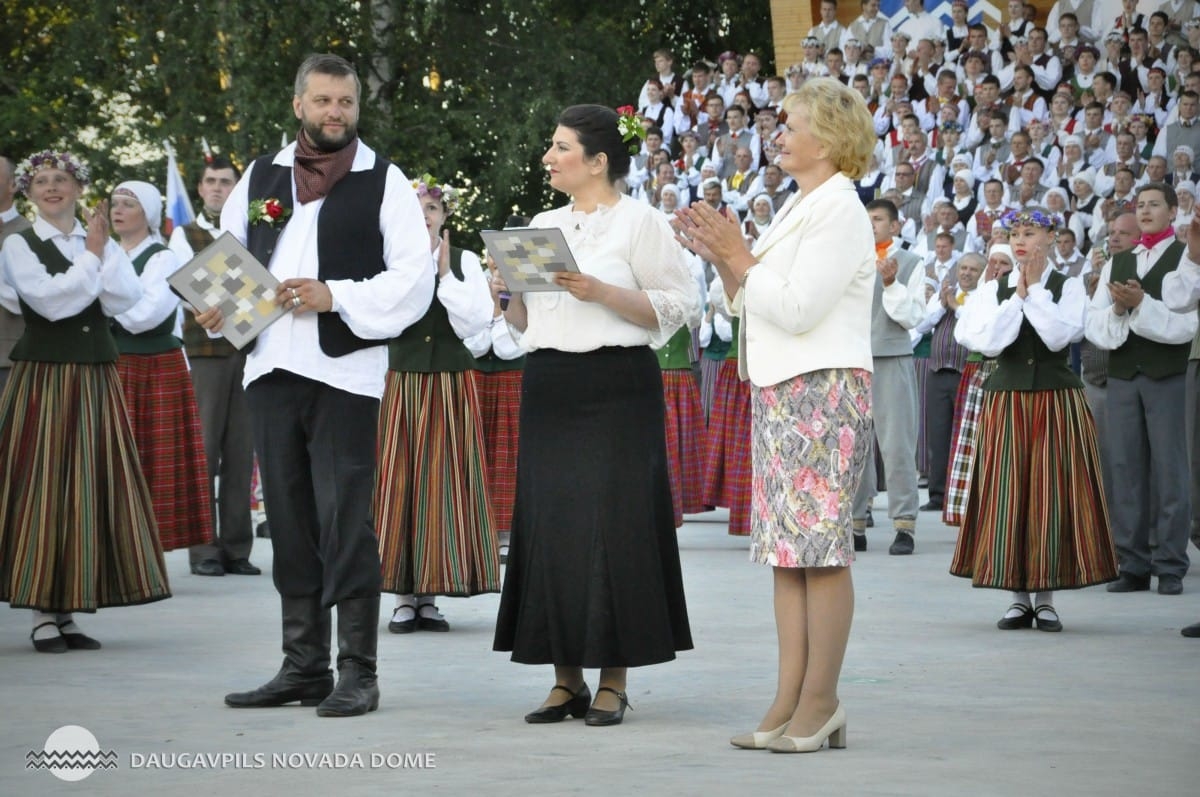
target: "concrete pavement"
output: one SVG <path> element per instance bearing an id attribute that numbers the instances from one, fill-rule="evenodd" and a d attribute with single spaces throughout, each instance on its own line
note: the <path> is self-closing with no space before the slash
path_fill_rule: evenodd
<path id="1" fill-rule="evenodd" d="M 755 726 L 774 692 L 775 650 L 769 569 L 747 562 L 746 541 L 726 536 L 723 511 L 691 518 L 679 534 L 695 648 L 672 663 L 630 671 L 631 710 L 620 727 L 588 728 L 578 719 L 547 726 L 525 725 L 521 716 L 539 704 L 553 679 L 548 667 L 518 666 L 490 648 L 498 595 L 439 601 L 453 631 L 379 636 L 381 710 L 362 718 L 320 719 L 311 708 L 236 711 L 223 706 L 223 693 L 258 686 L 280 665 L 278 603 L 269 576 L 206 578 L 189 575 L 185 550 L 167 555 L 174 598 L 160 603 L 81 616 L 82 628 L 104 643 L 103 651 L 37 655 L 29 642 L 29 612 L 0 610 L 0 795 L 83 794 L 225 795 L 378 794 L 511 795 L 554 794 L 743 795 L 774 792 L 831 795 L 1183 795 L 1200 793 L 1200 641 L 1179 636 L 1180 626 L 1200 620 L 1200 581 L 1188 577 L 1181 597 L 1107 594 L 1102 587 L 1057 595 L 1065 632 L 997 631 L 994 624 L 1010 602 L 1006 593 L 978 590 L 947 573 L 955 535 L 930 512 L 920 516 L 916 556 L 888 557 L 886 521 L 854 567 L 858 606 L 840 692 L 848 715 L 848 749 L 796 756 L 733 749 L 727 739 Z M 26 770 L 27 753 L 42 750 L 52 732 L 69 724 L 86 728 L 117 768 L 97 770 L 79 782 L 64 782 L 45 770 Z M 77 732 L 59 732 L 53 750 L 83 749 Z M 260 539 L 252 559 L 270 573 L 270 546 Z"/>

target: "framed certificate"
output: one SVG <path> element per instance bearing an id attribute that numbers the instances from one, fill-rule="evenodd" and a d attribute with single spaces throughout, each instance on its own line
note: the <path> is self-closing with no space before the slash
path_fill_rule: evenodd
<path id="1" fill-rule="evenodd" d="M 226 232 L 168 278 L 171 288 L 200 312 L 219 306 L 225 319 L 221 334 L 239 350 L 288 311 L 274 302 L 279 282 L 231 233 Z"/>
<path id="2" fill-rule="evenodd" d="M 561 230 L 557 228 L 512 228 L 501 230 L 485 230 L 481 233 L 488 252 L 496 264 L 510 292 L 515 293 L 566 290 L 554 282 L 554 275 L 563 272 L 579 273 L 579 269 Z"/>

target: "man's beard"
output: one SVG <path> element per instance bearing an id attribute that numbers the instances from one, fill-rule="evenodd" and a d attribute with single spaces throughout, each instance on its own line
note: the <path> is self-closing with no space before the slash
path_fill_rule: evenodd
<path id="1" fill-rule="evenodd" d="M 332 137 L 325 134 L 320 123 L 313 123 L 305 119 L 302 123 L 302 128 L 307 135 L 311 143 L 323 152 L 333 152 L 342 149 L 357 138 L 357 126 L 353 123 L 346 123 L 342 135 L 336 137 Z"/>

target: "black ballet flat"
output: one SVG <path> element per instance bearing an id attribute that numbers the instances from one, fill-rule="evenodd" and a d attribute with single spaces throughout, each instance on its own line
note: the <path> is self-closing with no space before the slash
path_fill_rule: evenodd
<path id="1" fill-rule="evenodd" d="M 57 627 L 53 621 L 48 621 L 40 624 L 34 628 L 30 635 L 30 638 L 36 651 L 44 653 L 65 653 L 69 648 L 67 640 L 60 633 L 58 636 L 40 640 L 33 637 L 36 631 L 45 626 Z"/>
<path id="2" fill-rule="evenodd" d="M 1012 630 L 1033 628 L 1035 613 L 1031 607 L 1019 603 L 1015 603 L 1010 606 L 1010 610 L 1015 609 L 1020 609 L 1022 613 L 1013 617 L 1002 617 L 997 623 L 997 627 L 1001 630 Z"/>
<path id="3" fill-rule="evenodd" d="M 560 685 L 555 685 L 552 690 L 560 690 L 568 693 L 572 697 L 567 701 L 559 705 L 546 706 L 525 715 L 524 720 L 531 724 L 545 724 L 562 722 L 568 715 L 577 718 L 590 715 L 591 692 L 585 682 L 579 690 L 573 693 L 567 687 Z"/>
<path id="4" fill-rule="evenodd" d="M 615 690 L 609 687 L 600 686 L 596 693 L 607 691 L 618 696 L 620 703 L 619 708 L 611 711 L 600 710 L 592 706 L 588 710 L 584 719 L 587 726 L 602 726 L 617 725 L 622 723 L 625 710 L 630 707 L 626 693 Z"/>
<path id="5" fill-rule="evenodd" d="M 68 648 L 74 650 L 98 650 L 102 647 L 99 641 L 82 633 L 69 633 L 62 630 L 65 625 L 71 624 L 67 622 L 58 624 L 61 637 L 65 641 Z"/>

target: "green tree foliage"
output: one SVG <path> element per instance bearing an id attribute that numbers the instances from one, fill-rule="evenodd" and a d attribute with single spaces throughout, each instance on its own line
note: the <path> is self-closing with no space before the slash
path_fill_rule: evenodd
<path id="1" fill-rule="evenodd" d="M 676 69 L 726 49 L 755 49 L 771 59 L 768 0 L 660 2 L 641 0 L 358 0 L 309 0 L 291 7 L 266 0 L 159 1 L 59 0 L 54 3 L 0 0 L 5 25 L 0 26 L 0 150 L 17 158 L 47 146 L 67 146 L 89 159 L 99 192 L 124 179 L 141 178 L 162 186 L 165 162 L 162 140 L 174 142 L 190 188 L 196 183 L 202 138 L 241 164 L 278 147 L 282 136 L 294 137 L 297 125 L 291 107 L 293 73 L 306 53 L 336 52 L 356 63 L 365 84 L 360 128 L 365 140 L 413 176 L 425 171 L 465 189 L 468 201 L 454 224 L 467 231 L 500 224 L 512 211 L 531 214 L 561 201 L 547 188 L 539 162 L 561 107 L 582 101 L 616 105 L 635 102 L 642 81 L 652 73 L 651 51 L 666 46 L 677 52 Z"/>

